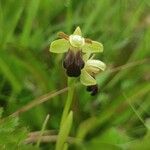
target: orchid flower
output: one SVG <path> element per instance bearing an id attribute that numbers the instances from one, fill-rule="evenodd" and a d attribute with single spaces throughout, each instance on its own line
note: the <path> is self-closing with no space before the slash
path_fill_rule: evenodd
<path id="1" fill-rule="evenodd" d="M 91 91 L 92 92 L 91 95 L 95 95 L 98 91 L 98 88 L 97 83 L 95 77 L 96 75 L 102 71 L 104 71 L 106 67 L 105 63 L 103 63 L 103 62 L 99 60 L 93 59 L 93 57 L 90 57 L 90 54 L 85 54 L 83 57 L 85 64 L 84 68 L 81 70 L 80 81 L 83 85 L 87 86 L 87 91 Z"/>
<path id="2" fill-rule="evenodd" d="M 103 50 L 103 45 L 100 43 L 96 41 L 91 41 L 93 40 L 82 37 L 82 33 L 80 27 L 77 27 L 73 33 L 74 34 L 68 35 L 63 32 L 60 32 L 58 35 L 61 39 L 56 40 L 51 43 L 50 48 L 50 52 L 57 53 L 67 53 L 64 60 L 63 64 L 65 69 L 66 69 L 67 75 L 71 77 L 77 77 L 81 74 L 81 70 L 82 70 L 84 66 L 84 62 L 82 58 L 83 53 L 95 53 L 102 52 Z"/>

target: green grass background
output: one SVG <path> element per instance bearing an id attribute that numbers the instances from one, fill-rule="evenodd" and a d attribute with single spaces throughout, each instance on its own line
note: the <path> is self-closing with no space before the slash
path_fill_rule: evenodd
<path id="1" fill-rule="evenodd" d="M 62 67 L 62 55 L 53 54 L 49 52 L 49 46 L 51 42 L 57 38 L 57 31 L 63 31 L 68 34 L 72 33 L 76 26 L 80 26 L 84 36 L 102 42 L 104 46 L 104 52 L 95 56 L 99 59 L 103 61 L 107 64 L 107 70 L 97 76 L 97 80 L 100 87 L 100 92 L 96 97 L 91 97 L 86 91 L 84 86 L 80 85 L 77 86 L 72 107 L 74 114 L 74 119 L 71 136 L 80 138 L 84 141 L 79 145 L 76 144 L 70 145 L 70 149 L 96 150 L 103 149 L 122 149 L 141 150 L 141 147 L 146 150 L 150 149 L 150 145 L 146 137 L 148 136 L 150 125 L 149 121 L 150 113 L 150 70 L 149 66 L 150 46 L 150 0 L 58 0 L 0 0 L 0 106 L 4 108 L 3 117 L 6 117 L 32 101 L 34 99 L 48 92 L 59 90 L 67 86 L 65 72 Z M 28 128 L 28 132 L 41 130 L 42 125 L 47 114 L 50 114 L 50 119 L 46 128 L 50 130 L 54 129 L 58 130 L 61 116 L 66 97 L 66 92 L 25 112 L 20 115 L 20 119 L 21 125 Z M 54 143 L 41 144 L 41 149 L 54 149 Z"/>

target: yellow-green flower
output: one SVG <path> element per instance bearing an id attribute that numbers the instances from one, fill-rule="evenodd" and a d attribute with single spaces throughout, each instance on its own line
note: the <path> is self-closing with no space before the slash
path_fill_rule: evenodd
<path id="1" fill-rule="evenodd" d="M 78 26 L 73 33 L 74 34 L 68 35 L 62 32 L 61 31 L 58 35 L 61 39 L 56 40 L 51 43 L 50 48 L 50 52 L 57 53 L 67 53 L 64 59 L 63 65 L 66 70 L 67 75 L 71 77 L 77 77 L 81 74 L 81 70 L 82 70 L 84 66 L 84 62 L 82 56 L 85 53 L 95 53 L 102 52 L 103 50 L 103 45 L 100 43 L 96 41 L 92 41 L 91 39 L 84 38 L 82 35 L 81 29 Z"/>
<path id="2" fill-rule="evenodd" d="M 85 64 L 84 68 L 81 70 L 80 81 L 83 85 L 87 86 L 87 91 L 92 93 L 90 94 L 93 96 L 97 94 L 99 90 L 98 85 L 96 81 L 95 77 L 100 71 L 104 71 L 106 67 L 106 66 L 102 61 L 93 59 L 93 57 L 90 58 L 90 54 L 85 54 L 84 57 L 83 55 Z"/>
<path id="3" fill-rule="evenodd" d="M 106 67 L 105 63 L 103 63 L 103 62 L 99 60 L 93 59 L 93 57 L 89 58 L 90 56 L 91 55 L 88 54 L 84 55 L 84 59 L 85 65 L 83 69 L 81 71 L 80 80 L 83 85 L 88 86 L 96 85 L 97 83 L 95 77 L 100 71 L 104 71 Z"/>

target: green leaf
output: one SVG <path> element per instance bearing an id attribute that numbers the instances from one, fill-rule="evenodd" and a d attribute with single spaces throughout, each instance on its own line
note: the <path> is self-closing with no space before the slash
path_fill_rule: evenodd
<path id="1" fill-rule="evenodd" d="M 10 39 L 14 36 L 14 32 L 23 11 L 25 5 L 24 4 L 24 0 L 20 0 L 18 1 L 7 1 L 5 6 L 0 0 L 0 28 L 1 28 L 0 31 L 0 46 L 5 46 L 6 43 L 11 41 L 13 39 Z"/>
<path id="2" fill-rule="evenodd" d="M 150 137 L 150 130 L 143 139 L 137 140 L 131 143 L 131 144 L 128 150 L 149 150 L 150 148 L 150 141 L 149 143 Z"/>
<path id="3" fill-rule="evenodd" d="M 20 147 L 19 145 L 19 150 L 39 150 L 41 149 L 33 145 L 21 145 Z M 16 150 L 15 148 L 14 150 Z"/>
<path id="4" fill-rule="evenodd" d="M 7 61 L 5 60 L 3 55 L 1 55 L 0 58 L 0 70 L 3 75 L 7 78 L 13 87 L 15 91 L 20 91 L 21 87 L 20 83 L 15 75 L 12 71 L 10 66 L 9 66 Z M 8 57 L 7 58 L 8 60 Z"/>
<path id="5" fill-rule="evenodd" d="M 120 131 L 115 128 L 111 128 L 109 129 L 102 134 L 99 138 L 100 141 L 104 143 L 117 144 L 123 144 L 127 142 L 129 142 L 129 137 L 122 131 Z"/>
<path id="6" fill-rule="evenodd" d="M 60 129 L 59 136 L 58 134 L 58 139 L 56 145 L 56 150 L 61 150 L 65 147 L 64 146 L 66 147 L 65 142 L 67 142 L 67 138 L 71 129 L 73 118 L 73 114 L 71 110 L 67 117 L 65 121 L 64 120 L 64 125 L 63 123 Z"/>
<path id="7" fill-rule="evenodd" d="M 122 146 L 121 145 L 125 143 L 129 142 L 129 140 L 128 136 L 124 133 L 120 131 L 115 128 L 111 128 L 107 130 L 103 133 L 103 134 L 97 137 L 96 137 L 89 142 L 90 143 L 85 144 L 86 150 L 97 150 L 98 146 L 100 148 L 98 149 L 113 150 L 122 150 Z M 125 146 L 124 147 L 125 149 Z"/>
<path id="8" fill-rule="evenodd" d="M 2 116 L 3 112 L 3 108 L 1 106 L 0 108 L 0 119 Z"/>
<path id="9" fill-rule="evenodd" d="M 19 127 L 19 125 L 18 118 L 16 117 L 7 117 L 9 118 L 5 118 L 5 120 L 2 120 L 0 124 L 0 148 L 3 147 L 5 147 L 7 149 L 11 149 L 13 150 L 18 149 L 18 146 L 21 146 L 26 138 L 27 138 L 27 132 L 26 128 Z"/>
<path id="10" fill-rule="evenodd" d="M 21 43 L 24 45 L 28 44 L 28 43 L 30 39 L 29 36 L 30 38 L 30 33 L 32 28 L 33 22 L 34 19 L 37 13 L 39 6 L 39 4 L 40 0 L 31 0 L 27 6 L 27 8 L 26 12 L 27 12 L 24 25 L 22 34 L 21 39 Z"/>
<path id="11" fill-rule="evenodd" d="M 24 144 L 19 145 L 15 145 L 12 143 L 5 145 L 0 145 L 0 150 L 41 150 L 37 147 L 32 145 L 22 145 Z"/>
<path id="12" fill-rule="evenodd" d="M 50 52 L 57 53 L 63 53 L 67 52 L 70 46 L 70 45 L 69 41 L 68 41 L 64 39 L 58 39 L 60 40 L 56 40 L 52 42 L 50 48 Z"/>
<path id="13" fill-rule="evenodd" d="M 10 117 L 8 118 L 1 123 L 0 126 L 0 133 L 5 132 L 11 132 L 15 130 L 15 128 L 18 124 L 18 118 L 17 117 L 13 118 L 15 117 Z"/>
<path id="14" fill-rule="evenodd" d="M 107 143 L 103 143 L 98 140 L 96 141 L 91 142 L 84 147 L 86 147 L 85 150 L 98 150 L 98 148 L 104 150 L 124 150 L 117 145 L 115 145 Z"/>

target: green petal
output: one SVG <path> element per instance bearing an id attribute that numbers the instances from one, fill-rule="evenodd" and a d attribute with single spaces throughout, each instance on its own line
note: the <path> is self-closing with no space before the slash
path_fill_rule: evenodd
<path id="1" fill-rule="evenodd" d="M 88 59 L 89 59 L 91 55 L 91 53 L 86 53 L 83 55 L 83 59 L 86 63 Z"/>
<path id="2" fill-rule="evenodd" d="M 95 67 L 104 71 L 106 67 L 105 63 L 101 62 L 103 61 L 98 60 L 94 60 L 90 59 L 92 60 L 89 59 L 86 64 L 88 66 L 90 66 Z"/>
<path id="3" fill-rule="evenodd" d="M 95 85 L 96 84 L 96 80 L 89 74 L 87 72 L 84 68 L 81 72 L 80 78 L 80 82 L 84 85 L 86 86 Z"/>
<path id="4" fill-rule="evenodd" d="M 91 43 L 85 43 L 85 44 L 82 49 L 83 52 L 86 53 L 92 53 L 103 52 L 103 45 L 100 43 L 96 41 L 92 41 L 92 45 Z"/>
<path id="5" fill-rule="evenodd" d="M 80 27 L 78 26 L 75 30 L 73 34 L 75 35 L 79 35 L 82 36 L 82 33 Z"/>
<path id="6" fill-rule="evenodd" d="M 62 53 L 67 52 L 70 46 L 70 45 L 69 41 L 68 41 L 64 39 L 58 39 L 60 40 L 56 40 L 51 43 L 50 48 L 50 52 L 57 53 Z"/>

